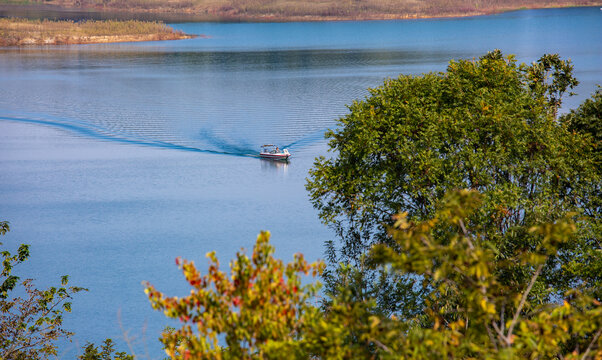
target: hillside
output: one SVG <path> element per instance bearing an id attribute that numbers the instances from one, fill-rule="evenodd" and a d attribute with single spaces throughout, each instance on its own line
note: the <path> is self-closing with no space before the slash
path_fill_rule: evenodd
<path id="1" fill-rule="evenodd" d="M 16 0 L 0 0 L 0 4 L 15 4 L 33 6 L 42 4 L 65 10 L 91 10 L 159 14 L 181 14 L 195 17 L 200 20 L 276 21 L 323 20 L 405 19 L 410 18 L 445 17 L 480 15 L 519 9 L 576 6 L 598 6 L 602 4 L 601 0 L 396 0 L 226 0 L 50 0 L 46 1 Z"/>

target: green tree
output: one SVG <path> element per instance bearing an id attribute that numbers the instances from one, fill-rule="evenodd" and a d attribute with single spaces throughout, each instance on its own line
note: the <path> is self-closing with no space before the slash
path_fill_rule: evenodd
<path id="1" fill-rule="evenodd" d="M 326 289 L 336 291 L 341 283 L 338 264 L 343 262 L 354 266 L 360 274 L 352 285 L 360 296 L 377 299 L 378 310 L 411 318 L 422 311 L 424 297 L 431 291 L 419 277 L 390 272 L 387 268 L 374 270 L 375 266 L 365 254 L 373 244 L 395 245 L 385 229 L 393 223 L 393 215 L 404 211 L 412 221 L 433 217 L 436 202 L 448 191 L 465 188 L 476 190 L 483 194 L 483 204 L 468 221 L 486 233 L 497 255 L 493 260 L 497 264 L 515 256 L 516 252 L 539 247 L 539 240 L 527 231 L 535 224 L 555 221 L 568 212 L 574 212 L 577 235 L 548 259 L 529 297 L 531 301 L 545 303 L 562 296 L 565 291 L 578 285 L 594 288 L 602 285 L 602 272 L 589 271 L 602 262 L 600 228 L 591 224 L 601 216 L 588 199 L 599 198 L 600 173 L 596 169 L 591 141 L 580 133 L 571 131 L 555 118 L 563 94 L 578 83 L 572 76 L 572 65 L 555 55 L 546 55 L 533 65 L 517 64 L 513 56 L 503 57 L 499 51 L 494 51 L 476 60 L 451 61 L 446 72 L 411 76 L 401 75 L 370 91 L 370 96 L 351 105 L 349 114 L 339 119 L 339 127 L 326 133 L 332 154 L 329 158 L 321 157 L 316 160 L 306 186 L 313 204 L 319 211 L 320 218 L 335 229 L 340 241 L 329 243 L 328 260 L 331 265 L 325 273 Z M 531 279 L 529 269 L 519 263 L 513 268 L 499 269 L 506 285 L 522 286 Z"/>
<path id="2" fill-rule="evenodd" d="M 401 340 L 390 339 L 392 348 L 399 349 L 404 358 L 464 358 L 497 359 L 529 358 L 592 359 L 602 357 L 602 306 L 590 293 L 591 289 L 583 288 L 569 289 L 553 302 L 541 303 L 530 301 L 547 263 L 565 243 L 573 241 L 577 227 L 570 218 L 561 218 L 552 223 L 539 223 L 527 229 L 528 236 L 538 240 L 535 247 L 521 249 L 502 261 L 489 233 L 477 225 L 470 226 L 471 216 L 483 206 L 486 198 L 475 191 L 463 190 L 447 194 L 438 204 L 433 218 L 418 222 L 410 220 L 405 212 L 395 217 L 396 222 L 389 232 L 395 246 L 377 244 L 369 253 L 380 266 L 391 266 L 394 271 L 421 277 L 430 284 L 430 293 L 426 296 L 423 314 L 409 325 Z M 526 271 L 528 280 L 519 285 L 507 282 L 505 273 L 514 271 L 517 263 Z M 391 351 L 386 354 L 396 357 L 400 354 Z"/>
<path id="3" fill-rule="evenodd" d="M 588 205 L 583 207 L 584 213 L 583 215 L 587 217 L 589 226 L 591 225 L 593 237 L 585 238 L 584 242 L 590 244 L 589 250 L 585 246 L 583 252 L 577 255 L 584 259 L 583 261 L 574 261 L 572 262 L 580 273 L 589 273 L 592 278 L 597 274 L 602 274 L 602 263 L 599 259 L 598 253 L 600 252 L 600 240 L 599 236 L 602 232 L 602 220 L 600 216 L 602 209 L 602 181 L 599 180 L 602 176 L 602 89 L 599 85 L 597 91 L 593 94 L 591 98 L 586 100 L 576 109 L 560 118 L 569 131 L 579 133 L 591 142 L 592 150 L 594 157 L 594 167 L 597 171 L 598 176 L 598 181 L 593 183 L 593 187 L 592 196 L 582 200 Z M 602 286 L 598 283 L 596 297 L 602 300 Z"/>
<path id="4" fill-rule="evenodd" d="M 379 244 L 372 247 L 367 255 L 378 268 L 389 268 L 389 272 L 419 277 L 429 285 L 421 315 L 406 319 L 375 313 L 372 301 L 350 301 L 349 293 L 354 287 L 342 286 L 323 315 L 323 321 L 314 321 L 305 331 L 298 346 L 320 359 L 430 359 L 453 358 L 489 359 L 599 359 L 602 355 L 602 304 L 592 296 L 589 289 L 580 288 L 568 290 L 554 302 L 539 304 L 529 300 L 548 260 L 566 243 L 574 239 L 577 227 L 570 218 L 562 218 L 553 223 L 540 223 L 528 229 L 528 235 L 538 239 L 538 247 L 523 248 L 504 261 L 496 260 L 497 253 L 489 235 L 476 225 L 471 226 L 471 216 L 483 206 L 484 196 L 474 190 L 452 191 L 436 203 L 433 217 L 420 221 L 413 221 L 404 213 L 396 215 L 394 224 L 387 230 L 392 240 L 390 245 Z M 504 273 L 513 270 L 520 263 L 528 275 L 528 280 L 519 286 L 507 283 Z M 322 340 L 328 333 L 332 336 L 327 341 Z"/>
<path id="5" fill-rule="evenodd" d="M 134 360 L 134 356 L 129 355 L 125 352 L 115 352 L 115 345 L 112 339 L 105 339 L 99 350 L 99 348 L 94 344 L 89 342 L 83 347 L 84 353 L 77 358 L 83 360 Z"/>
<path id="6" fill-rule="evenodd" d="M 587 136 L 591 137 L 592 143 L 594 150 L 597 155 L 597 166 L 600 171 L 602 168 L 602 89 L 599 85 L 598 88 L 594 94 L 576 109 L 561 117 L 561 119 L 567 126 L 570 131 L 575 131 Z"/>
<path id="7" fill-rule="evenodd" d="M 0 280 L 2 292 L 0 294 L 0 359 L 46 359 L 57 354 L 56 341 L 63 338 L 70 338 L 73 334 L 62 327 L 63 321 L 63 313 L 71 311 L 71 299 L 73 294 L 86 289 L 68 286 L 68 276 L 62 276 L 60 287 L 51 287 L 45 290 L 39 290 L 34 287 L 31 279 L 26 279 L 19 284 L 19 278 L 11 273 L 15 265 L 23 263 L 29 256 L 29 245 L 20 245 L 15 256 L 5 249 L 1 253 L 4 259 Z M 20 285 L 24 288 L 25 296 L 21 297 L 11 296 L 12 291 Z M 8 222 L 0 222 L 0 235 L 4 235 L 10 230 Z"/>
<path id="8" fill-rule="evenodd" d="M 29 245 L 23 244 L 17 249 L 17 254 L 13 255 L 8 251 L 4 250 L 1 253 L 3 258 L 2 265 L 2 272 L 0 272 L 0 279 L 2 282 L 0 285 L 0 299 L 6 299 L 10 291 L 14 289 L 17 284 L 19 277 L 12 274 L 13 267 L 25 261 L 29 256 Z M 0 235 L 5 235 L 10 229 L 9 223 L 3 220 L 0 224 Z M 0 246 L 4 245 L 0 241 Z"/>
<path id="9" fill-rule="evenodd" d="M 164 332 L 164 342 L 178 344 L 177 352 L 167 350 L 171 357 L 177 359 L 222 359 L 235 358 L 258 359 L 434 359 L 449 358 L 478 359 L 600 359 L 602 355 L 602 305 L 583 288 L 569 290 L 553 303 L 539 304 L 529 301 L 547 262 L 565 243 L 573 240 L 577 227 L 570 218 L 562 218 L 552 223 L 540 223 L 528 229 L 529 236 L 539 239 L 537 247 L 520 249 L 504 262 L 494 260 L 498 255 L 487 232 L 476 226 L 471 228 L 471 216 L 482 208 L 485 197 L 475 190 L 452 191 L 438 202 L 432 218 L 413 222 L 406 212 L 398 215 L 388 232 L 392 240 L 390 245 L 379 244 L 372 247 L 367 255 L 377 267 L 389 268 L 391 272 L 419 277 L 430 284 L 421 315 L 408 319 L 376 313 L 372 300 L 357 300 L 353 287 L 342 285 L 335 297 L 329 299 L 330 306 L 322 309 L 305 302 L 315 295 L 316 284 L 293 290 L 299 280 L 280 282 L 283 264 L 271 257 L 272 250 L 264 233 L 259 236 L 254 253 L 271 254 L 263 260 L 253 261 L 240 254 L 232 264 L 232 275 L 230 279 L 216 269 L 217 261 L 212 253 L 209 274 L 201 278 L 189 262 L 182 266 L 186 278 L 194 288 L 186 298 L 167 298 L 152 287 L 147 288 L 151 303 L 170 317 L 180 318 L 185 324 L 178 332 L 180 339 L 172 338 L 173 331 Z M 526 269 L 528 280 L 519 286 L 506 283 L 503 270 L 512 271 L 518 262 Z M 286 266 L 292 273 L 309 268 L 296 260 Z M 219 347 L 216 333 L 225 334 L 225 347 Z M 344 265 L 340 273 L 352 277 L 354 269 Z M 198 332 L 191 332 L 190 323 L 195 324 Z M 298 310 L 290 317 L 291 304 Z M 254 276 L 257 282 L 246 282 Z"/>

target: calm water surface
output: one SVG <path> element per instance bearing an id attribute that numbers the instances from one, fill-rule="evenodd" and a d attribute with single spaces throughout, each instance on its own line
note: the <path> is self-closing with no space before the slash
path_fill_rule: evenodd
<path id="1" fill-rule="evenodd" d="M 444 70 L 449 59 L 477 57 L 494 48 L 517 55 L 519 61 L 532 62 L 545 53 L 558 53 L 572 59 L 580 82 L 577 96 L 566 101 L 566 108 L 575 107 L 602 83 L 602 12 L 597 7 L 512 12 L 493 16 L 458 19 L 407 21 L 253 24 L 186 23 L 173 25 L 184 32 L 208 35 L 204 38 L 179 41 L 7 49 L 0 50 L 0 220 L 11 221 L 12 231 L 1 241 L 14 249 L 21 242 L 32 244 L 32 258 L 17 270 L 23 277 L 35 277 L 41 286 L 58 283 L 59 275 L 70 274 L 72 283 L 91 289 L 74 300 L 74 312 L 66 317 L 66 326 L 77 334 L 73 343 L 64 345 L 62 358 L 73 358 L 85 341 L 99 342 L 110 336 L 124 349 L 123 332 L 135 337 L 134 350 L 155 359 L 162 356 L 156 337 L 167 322 L 161 314 L 152 311 L 142 291 L 141 280 L 148 280 L 171 295 L 186 295 L 187 287 L 172 260 L 180 255 L 204 265 L 204 253 L 215 249 L 225 265 L 239 247 L 251 248 L 258 230 L 270 229 L 279 256 L 289 260 L 294 252 L 303 252 L 311 260 L 322 257 L 323 243 L 334 235 L 320 223 L 304 192 L 305 178 L 315 156 L 327 155 L 323 132 L 335 126 L 335 119 L 346 113 L 346 105 L 367 95 L 366 88 L 380 85 L 385 77 Z M 294 157 L 289 165 L 262 161 L 252 156 L 264 142 L 288 146 Z"/>

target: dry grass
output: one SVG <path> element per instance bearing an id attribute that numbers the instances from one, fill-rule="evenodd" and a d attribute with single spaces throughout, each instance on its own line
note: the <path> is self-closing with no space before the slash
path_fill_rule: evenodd
<path id="1" fill-rule="evenodd" d="M 111 20 L 103 21 L 83 21 L 79 22 L 67 21 L 31 20 L 12 18 L 0 18 L 0 46 L 52 44 L 74 44 L 108 42 L 161 40 L 190 38 L 191 36 L 172 29 L 164 24 L 156 22 L 133 21 L 115 21 Z"/>
<path id="2" fill-rule="evenodd" d="M 195 14 L 193 15 L 246 20 L 321 20 L 346 19 L 388 19 L 455 16 L 486 14 L 513 9 L 574 6 L 598 6 L 602 4 L 602 0 L 50 0 L 43 3 L 72 8 L 90 8 L 106 10 L 126 10 L 139 12 Z M 39 3 L 34 0 L 28 3 Z"/>

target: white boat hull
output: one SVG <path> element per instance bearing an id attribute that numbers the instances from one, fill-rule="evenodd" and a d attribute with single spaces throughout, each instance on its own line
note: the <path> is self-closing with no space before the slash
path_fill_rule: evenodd
<path id="1" fill-rule="evenodd" d="M 287 159 L 291 156 L 290 154 L 280 153 L 275 154 L 271 153 L 260 153 L 260 157 L 265 159 L 280 160 L 289 160 Z"/>

